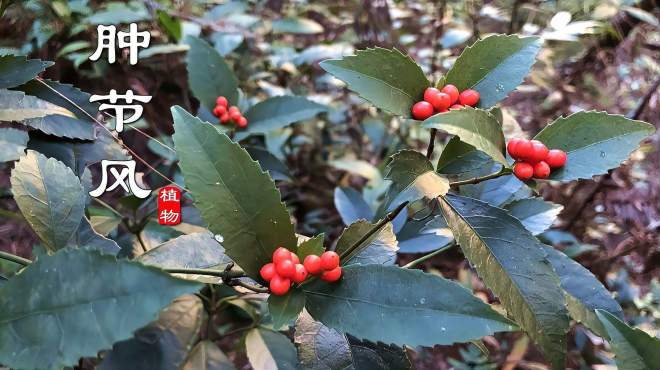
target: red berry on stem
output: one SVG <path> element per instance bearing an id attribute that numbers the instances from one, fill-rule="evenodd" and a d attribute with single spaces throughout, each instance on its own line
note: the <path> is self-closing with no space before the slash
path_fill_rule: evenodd
<path id="1" fill-rule="evenodd" d="M 441 92 L 438 92 L 431 103 L 434 107 L 436 111 L 442 112 L 447 110 L 450 107 L 451 103 L 451 99 L 449 95 L 445 93 Z"/>
<path id="2" fill-rule="evenodd" d="M 515 159 L 520 159 L 518 152 L 518 145 L 522 139 L 518 138 L 512 138 L 507 144 L 507 150 L 510 156 Z"/>
<path id="3" fill-rule="evenodd" d="M 291 260 L 287 259 L 275 264 L 275 266 L 277 274 L 281 276 L 286 278 L 290 278 L 294 275 L 295 271 L 295 266 Z"/>
<path id="4" fill-rule="evenodd" d="M 313 255 L 309 255 L 305 257 L 304 262 L 304 266 L 309 273 L 313 275 L 315 275 L 319 274 L 322 270 L 321 263 L 321 259 L 319 256 Z"/>
<path id="5" fill-rule="evenodd" d="M 413 105 L 412 110 L 412 115 L 414 119 L 420 120 L 424 120 L 433 115 L 434 109 L 430 103 L 425 101 L 421 101 Z"/>
<path id="6" fill-rule="evenodd" d="M 216 106 L 213 110 L 213 112 L 212 112 L 214 116 L 219 117 L 223 114 L 225 113 L 224 107 L 220 106 Z"/>
<path id="7" fill-rule="evenodd" d="M 287 249 L 283 247 L 279 247 L 274 251 L 272 260 L 274 264 L 278 264 L 281 262 L 285 260 L 291 260 L 291 252 Z"/>
<path id="8" fill-rule="evenodd" d="M 533 145 L 530 140 L 526 139 L 520 139 L 517 145 L 516 146 L 516 150 L 518 157 L 518 159 L 523 160 L 532 160 L 533 154 Z"/>
<path id="9" fill-rule="evenodd" d="M 224 106 L 226 108 L 228 104 L 228 100 L 223 96 L 219 96 L 216 100 L 216 105 L 220 106 Z"/>
<path id="10" fill-rule="evenodd" d="M 332 270 L 339 266 L 340 258 L 338 254 L 336 252 L 332 251 L 325 251 L 321 256 L 321 266 L 323 270 L 327 271 Z"/>
<path id="11" fill-rule="evenodd" d="M 239 112 L 241 111 L 234 111 L 229 113 L 230 117 L 234 122 L 238 123 L 239 120 L 242 116 L 243 115 Z"/>
<path id="12" fill-rule="evenodd" d="M 260 271 L 260 275 L 265 281 L 269 281 L 273 278 L 276 273 L 275 266 L 273 263 L 268 263 L 262 267 Z"/>
<path id="13" fill-rule="evenodd" d="M 230 119 L 229 114 L 227 113 L 223 113 L 219 118 L 219 119 L 222 124 L 226 124 Z"/>
<path id="14" fill-rule="evenodd" d="M 241 116 L 237 121 L 237 123 L 238 127 L 243 128 L 247 127 L 248 123 L 248 120 L 243 116 Z"/>
<path id="15" fill-rule="evenodd" d="M 460 93 L 459 98 L 459 102 L 464 105 L 472 106 L 474 107 L 477 103 L 479 101 L 480 95 L 476 90 L 468 89 Z"/>
<path id="16" fill-rule="evenodd" d="M 541 179 L 545 179 L 549 177 L 550 173 L 550 166 L 544 161 L 539 161 L 534 165 L 534 169 L 533 174 L 535 178 Z"/>
<path id="17" fill-rule="evenodd" d="M 547 156 L 549 151 L 545 144 L 537 140 L 531 140 L 532 146 L 531 156 L 527 159 L 535 163 L 538 162 L 543 161 L 545 160 Z"/>
<path id="18" fill-rule="evenodd" d="M 434 101 L 436 94 L 440 92 L 439 90 L 433 87 L 429 87 L 424 91 L 423 100 L 432 104 L 433 106 L 433 101 Z"/>
<path id="19" fill-rule="evenodd" d="M 307 278 L 308 274 L 308 272 L 302 264 L 296 264 L 295 266 L 295 270 L 294 274 L 291 278 L 293 282 L 297 283 L 301 283 Z"/>
<path id="20" fill-rule="evenodd" d="M 566 163 L 567 157 L 566 153 L 564 151 L 557 149 L 553 149 L 549 151 L 545 161 L 551 168 L 557 168 L 562 167 Z"/>
<path id="21" fill-rule="evenodd" d="M 441 90 L 441 92 L 442 92 L 449 95 L 450 97 L 450 104 L 455 104 L 459 99 L 459 92 L 455 85 L 450 84 L 446 84 Z"/>
<path id="22" fill-rule="evenodd" d="M 284 278 L 276 274 L 271 280 L 269 285 L 272 293 L 276 295 L 283 295 L 287 293 L 290 287 L 291 283 L 288 278 Z"/>
<path id="23" fill-rule="evenodd" d="M 290 257 L 291 261 L 295 264 L 299 264 L 300 263 L 300 259 L 299 258 L 295 253 L 291 252 Z"/>
<path id="24" fill-rule="evenodd" d="M 534 169 L 532 165 L 526 162 L 517 162 L 514 166 L 513 171 L 515 176 L 519 179 L 523 181 L 525 181 L 531 179 L 534 174 Z"/>
<path id="25" fill-rule="evenodd" d="M 228 112 L 230 115 L 235 113 L 233 112 L 237 112 L 240 113 L 240 111 L 238 107 L 236 106 L 232 106 L 228 108 Z"/>
<path id="26" fill-rule="evenodd" d="M 342 268 L 338 266 L 332 270 L 326 271 L 321 275 L 321 279 L 327 282 L 333 282 L 338 281 L 342 274 Z"/>

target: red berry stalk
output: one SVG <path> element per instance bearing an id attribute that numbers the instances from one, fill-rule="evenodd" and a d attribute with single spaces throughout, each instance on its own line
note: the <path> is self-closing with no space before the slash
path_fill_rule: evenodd
<path id="1" fill-rule="evenodd" d="M 513 168 L 514 175 L 520 180 L 525 181 L 532 178 L 541 179 L 545 179 L 549 177 L 552 169 L 563 167 L 566 164 L 567 156 L 565 152 L 557 149 L 549 150 L 546 145 L 537 140 L 531 140 L 520 138 L 514 138 L 509 141 L 507 145 L 507 150 L 509 154 L 516 162 Z"/>
<path id="2" fill-rule="evenodd" d="M 436 88 L 432 87 L 427 88 L 424 93 L 423 100 L 414 104 L 411 111 L 413 118 L 420 120 L 425 120 L 434 114 L 446 112 L 449 110 L 459 109 L 466 105 L 475 107 L 479 100 L 480 96 L 479 92 L 469 89 L 459 93 L 459 90 L 453 85 L 447 83 L 440 91 Z"/>

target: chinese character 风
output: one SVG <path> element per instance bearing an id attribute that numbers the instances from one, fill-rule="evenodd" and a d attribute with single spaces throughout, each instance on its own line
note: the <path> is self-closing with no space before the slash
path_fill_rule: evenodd
<path id="1" fill-rule="evenodd" d="M 95 189 L 89 192 L 89 195 L 93 197 L 98 197 L 107 191 L 111 191 L 120 186 L 128 193 L 131 193 L 135 196 L 142 199 L 147 198 L 150 194 L 152 190 L 143 189 L 137 184 L 135 176 L 136 164 L 134 160 L 127 160 L 123 161 L 119 160 L 102 160 L 101 165 L 102 179 L 100 185 Z M 115 181 L 112 185 L 108 187 L 108 172 L 113 175 Z M 122 167 L 121 172 L 118 172 L 116 167 L 111 167 L 113 166 Z"/>

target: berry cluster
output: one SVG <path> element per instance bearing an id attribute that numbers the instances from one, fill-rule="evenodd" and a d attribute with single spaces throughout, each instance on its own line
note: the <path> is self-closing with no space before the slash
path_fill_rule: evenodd
<path id="1" fill-rule="evenodd" d="M 272 262 L 265 265 L 261 268 L 260 273 L 261 277 L 269 283 L 271 293 L 275 295 L 283 295 L 287 293 L 290 288 L 292 283 L 301 283 L 306 280 L 309 274 L 314 275 L 320 275 L 321 279 L 327 282 L 335 282 L 341 277 L 342 273 L 341 267 L 339 266 L 340 258 L 336 252 L 330 251 L 324 252 L 320 257 L 315 255 L 308 255 L 301 264 L 298 256 L 283 247 L 278 247 L 273 254 Z"/>
<path id="2" fill-rule="evenodd" d="M 418 120 L 424 120 L 436 113 L 446 112 L 450 109 L 459 109 L 464 106 L 475 106 L 479 100 L 480 95 L 477 91 L 470 89 L 465 90 L 459 93 L 458 89 L 453 85 L 447 84 L 440 90 L 431 86 L 425 90 L 423 100 L 413 105 L 412 110 L 412 117 Z"/>
<path id="3" fill-rule="evenodd" d="M 248 121 L 242 114 L 237 106 L 232 106 L 228 107 L 228 100 L 223 96 L 219 96 L 216 101 L 216 105 L 213 111 L 214 115 L 219 118 L 219 122 L 224 125 L 232 121 L 240 128 L 244 128 L 248 126 Z"/>
<path id="4" fill-rule="evenodd" d="M 514 175 L 520 180 L 525 181 L 532 178 L 543 179 L 548 178 L 552 169 L 562 167 L 566 162 L 567 156 L 564 151 L 557 149 L 548 150 L 545 144 L 537 140 L 531 140 L 519 138 L 513 138 L 507 145 L 507 151 L 516 162 L 513 169 Z"/>

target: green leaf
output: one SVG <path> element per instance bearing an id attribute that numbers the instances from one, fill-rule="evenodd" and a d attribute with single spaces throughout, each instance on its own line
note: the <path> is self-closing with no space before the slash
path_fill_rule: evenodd
<path id="1" fill-rule="evenodd" d="M 630 327 L 609 312 L 602 310 L 596 310 L 597 315 L 608 333 L 610 344 L 615 353 L 615 360 L 618 368 L 628 370 L 650 370 L 657 369 L 658 364 L 660 364 L 660 339 L 652 337 L 646 333 L 639 329 Z"/>
<path id="2" fill-rule="evenodd" d="M 558 214 L 562 211 L 563 206 L 545 201 L 541 198 L 527 198 L 514 201 L 506 205 L 504 209 L 508 210 L 512 216 L 516 217 L 528 231 L 535 235 L 541 234 L 551 226 L 557 218 Z"/>
<path id="3" fill-rule="evenodd" d="M 381 343 L 374 343 L 367 341 L 361 341 L 353 337 L 347 337 L 311 318 L 310 314 L 304 313 L 296 323 L 295 332 L 295 340 L 298 350 L 298 358 L 303 369 L 316 370 L 358 370 L 362 369 L 377 370 L 410 370 L 414 368 L 405 350 L 394 345 L 388 345 Z"/>
<path id="4" fill-rule="evenodd" d="M 424 90 L 430 85 L 420 66 L 416 64 L 412 58 L 395 49 L 372 48 L 357 51 L 355 55 L 347 56 L 341 59 L 331 59 L 321 62 L 320 66 L 326 71 L 346 83 L 349 89 L 357 93 L 377 107 L 387 112 L 406 117 L 411 117 L 411 109 L 414 104 L 422 99 Z"/>
<path id="5" fill-rule="evenodd" d="M 541 44 L 538 37 L 520 37 L 516 35 L 493 35 L 477 41 L 463 51 L 446 75 L 445 83 L 454 85 L 461 91 L 471 88 L 479 92 L 480 96 L 479 106 L 489 108 L 502 100 L 521 83 L 535 62 L 536 56 L 541 48 Z"/>
<path id="6" fill-rule="evenodd" d="M 243 34 L 239 33 L 234 33 L 214 32 L 210 38 L 212 41 L 216 50 L 223 56 L 225 56 L 229 54 L 240 46 L 244 42 L 245 38 Z"/>
<path id="7" fill-rule="evenodd" d="M 377 232 L 365 240 L 356 248 L 347 255 L 348 250 L 353 244 L 357 242 L 375 226 L 364 220 L 359 220 L 346 228 L 339 237 L 336 247 L 336 251 L 342 258 L 341 262 L 342 266 L 352 264 L 381 264 L 392 265 L 396 260 L 396 256 L 398 249 L 398 243 L 394 233 L 392 224 L 388 223 Z"/>
<path id="8" fill-rule="evenodd" d="M 298 245 L 287 209 L 281 201 L 280 195 L 272 179 L 262 171 L 257 162 L 253 161 L 245 150 L 215 129 L 212 125 L 203 122 L 176 105 L 172 110 L 175 129 L 174 140 L 186 186 L 194 197 L 196 206 L 214 234 L 222 235 L 225 249 L 228 256 L 234 261 L 251 277 L 258 279 L 260 267 L 271 260 L 272 252 L 280 245 L 291 249 Z"/>
<path id="9" fill-rule="evenodd" d="M 234 74 L 223 58 L 215 49 L 202 39 L 191 36 L 186 37 L 186 43 L 190 45 L 190 49 L 187 54 L 186 61 L 189 85 L 196 98 L 200 100 L 201 104 L 211 111 L 215 107 L 217 97 L 222 96 L 226 97 L 231 105 L 237 105 L 239 101 L 238 82 Z"/>
<path id="10" fill-rule="evenodd" d="M 292 288 L 286 295 L 278 296 L 271 294 L 268 299 L 268 306 L 270 314 L 272 318 L 274 328 L 278 329 L 293 323 L 305 306 L 305 295 L 301 289 L 296 288 Z"/>
<path id="11" fill-rule="evenodd" d="M 303 287 L 306 295 L 306 308 L 313 317 L 327 326 L 363 339 L 410 346 L 444 344 L 464 342 L 501 331 L 514 330 L 515 325 L 495 311 L 458 284 L 434 275 L 424 273 L 419 270 L 405 269 L 393 266 L 371 265 L 353 265 L 343 268 L 343 277 L 339 282 L 331 284 L 317 280 L 311 282 Z"/>
<path id="12" fill-rule="evenodd" d="M 54 63 L 50 61 L 43 61 L 36 59 L 28 60 L 25 56 L 3 55 L 0 58 L 0 89 L 5 89 L 21 85 L 22 84 L 33 79 L 47 68 L 53 65 Z"/>
<path id="13" fill-rule="evenodd" d="M 435 128 L 457 136 L 464 142 L 487 154 L 496 161 L 506 166 L 508 165 L 504 154 L 504 137 L 501 126 L 494 116 L 488 112 L 480 109 L 475 109 L 471 107 L 464 107 L 464 108 L 434 115 L 424 121 L 422 128 Z"/>
<path id="14" fill-rule="evenodd" d="M 29 137 L 27 132 L 9 127 L 0 128 L 0 162 L 5 162 L 17 160 L 23 155 L 26 148 Z"/>
<path id="15" fill-rule="evenodd" d="M 14 89 L 22 91 L 29 95 L 34 96 L 51 103 L 64 108 L 75 114 L 79 118 L 86 121 L 90 121 L 90 118 L 80 111 L 79 107 L 94 118 L 98 112 L 99 104 L 88 101 L 92 96 L 70 84 L 66 84 L 51 80 L 43 79 L 43 83 L 33 80 L 26 83 Z M 66 99 L 61 96 L 62 94 Z"/>
<path id="16" fill-rule="evenodd" d="M 78 120 L 72 112 L 66 109 L 35 97 L 27 95 L 20 91 L 4 90 L 0 90 L 0 121 L 13 121 L 20 122 L 50 135 L 61 137 L 89 140 L 94 139 L 94 126 L 89 122 Z"/>
<path id="17" fill-rule="evenodd" d="M 159 270 L 126 260 L 116 260 L 115 257 L 84 249 L 64 249 L 51 256 L 43 255 L 0 288 L 0 310 L 3 314 L 0 323 L 0 362 L 13 368 L 30 369 L 58 369 L 76 364 L 81 357 L 97 355 L 98 351 L 110 348 L 115 342 L 129 338 L 135 330 L 155 319 L 158 312 L 178 296 L 196 291 L 202 285 L 177 279 Z"/>
<path id="18" fill-rule="evenodd" d="M 279 19 L 272 21 L 272 29 L 274 33 L 283 33 L 306 34 L 315 34 L 323 32 L 323 27 L 318 23 L 312 20 L 303 18 L 293 17 L 289 17 L 287 18 Z"/>
<path id="19" fill-rule="evenodd" d="M 77 230 L 83 216 L 86 196 L 80 181 L 73 171 L 62 163 L 52 158 L 48 159 L 42 154 L 29 150 L 27 154 L 18 161 L 11 175 L 11 183 L 15 201 L 25 218 L 43 242 L 48 251 L 55 251 L 66 246 L 73 233 Z"/>
<path id="20" fill-rule="evenodd" d="M 483 152 L 475 149 L 472 145 L 462 142 L 458 136 L 453 136 L 442 151 L 436 167 L 436 171 L 441 174 L 456 180 L 456 181 L 465 180 L 480 176 L 486 175 L 498 169 L 493 169 L 496 162 L 489 156 Z"/>
<path id="21" fill-rule="evenodd" d="M 247 129 L 237 132 L 236 140 L 239 141 L 251 134 L 260 133 L 266 133 L 273 130 L 285 127 L 292 123 L 313 118 L 318 114 L 327 111 L 327 107 L 299 96 L 278 96 L 263 101 L 251 107 L 245 114 L 245 116 L 249 123 Z"/>
<path id="22" fill-rule="evenodd" d="M 325 250 L 323 243 L 324 243 L 325 235 L 322 233 L 306 240 L 299 244 L 297 248 L 297 255 L 302 262 L 308 255 L 315 255 L 320 256 Z"/>
<path id="23" fill-rule="evenodd" d="M 134 1 L 127 3 L 112 1 L 107 4 L 104 9 L 95 11 L 91 16 L 86 19 L 87 22 L 93 25 L 103 25 L 112 24 L 131 23 L 149 20 L 152 18 L 148 11 L 143 3 Z"/>
<path id="24" fill-rule="evenodd" d="M 612 297 L 610 293 L 591 272 L 584 267 L 561 252 L 549 246 L 544 246 L 549 261 L 561 280 L 561 286 L 564 291 L 568 310 L 572 318 L 581 323 L 601 336 L 606 336 L 606 332 L 603 327 L 595 312 L 597 310 L 605 310 L 619 318 L 623 318 L 622 308 Z"/>
<path id="25" fill-rule="evenodd" d="M 114 344 L 113 349 L 105 356 L 103 361 L 99 366 L 99 370 L 123 370 L 127 369 L 136 370 L 179 370 L 180 365 L 184 362 L 199 335 L 200 330 L 206 316 L 203 303 L 200 298 L 194 295 L 185 295 L 174 300 L 174 302 L 164 309 L 157 320 L 138 330 L 133 338 Z"/>
<path id="26" fill-rule="evenodd" d="M 475 184 L 465 185 L 460 187 L 460 194 L 466 196 L 484 201 L 493 206 L 500 207 L 516 200 L 527 198 L 533 196 L 532 189 L 512 175 L 507 175 Z M 501 168 L 501 164 L 496 164 L 490 171 L 486 171 L 483 175 L 499 171 Z"/>
<path id="27" fill-rule="evenodd" d="M 114 240 L 105 237 L 97 233 L 92 227 L 89 221 L 86 217 L 83 217 L 76 232 L 69 241 L 69 247 L 80 248 L 86 248 L 100 251 L 107 254 L 116 255 L 120 250 L 120 248 Z"/>
<path id="28" fill-rule="evenodd" d="M 209 340 L 205 340 L 200 342 L 194 347 L 185 363 L 181 368 L 181 370 L 236 370 L 236 368 L 225 354 L 218 347 L 215 343 Z"/>
<path id="29" fill-rule="evenodd" d="M 224 248 L 214 237 L 211 233 L 193 233 L 195 234 L 183 235 L 162 244 L 137 257 L 142 263 L 155 266 L 162 268 L 215 268 L 225 265 L 232 261 L 225 254 Z"/>
<path id="30" fill-rule="evenodd" d="M 413 150 L 401 150 L 393 155 L 387 166 L 385 178 L 393 182 L 387 192 L 386 211 L 392 210 L 405 201 L 413 202 L 423 198 L 433 199 L 439 196 L 446 194 L 449 189 L 449 181 L 435 172 L 434 168 L 430 161 L 422 154 Z M 378 214 L 384 214 L 383 209 Z"/>
<path id="31" fill-rule="evenodd" d="M 254 370 L 297 370 L 297 360 L 296 349 L 286 336 L 276 332 L 260 328 L 250 330 L 245 340 L 246 344 L 247 356 Z"/>
<path id="32" fill-rule="evenodd" d="M 604 112 L 589 111 L 591 112 L 579 112 L 566 117 L 560 117 L 537 134 L 534 139 L 541 141 L 550 148 L 564 150 L 567 154 L 567 161 L 564 167 L 555 170 L 550 174 L 550 179 L 567 181 L 584 178 L 588 179 L 596 175 L 604 174 L 610 169 L 617 167 L 623 160 L 627 159 L 630 153 L 638 148 L 640 141 L 655 132 L 655 128 L 650 124 L 640 121 L 632 120 L 620 115 L 610 115 Z"/>
<path id="33" fill-rule="evenodd" d="M 264 148 L 253 146 L 246 146 L 245 148 L 253 159 L 259 162 L 260 165 L 263 170 L 268 171 L 269 175 L 275 180 L 286 181 L 292 181 L 292 176 L 288 168 L 281 160 Z"/>
<path id="34" fill-rule="evenodd" d="M 182 36 L 182 25 L 179 19 L 169 15 L 166 11 L 160 10 L 156 10 L 159 25 L 163 27 L 167 34 L 175 40 L 179 40 Z"/>
<path id="35" fill-rule="evenodd" d="M 548 261 L 540 243 L 513 217 L 504 210 L 474 199 L 449 194 L 439 200 L 445 218 L 464 254 L 475 268 L 487 287 L 497 295 L 509 314 L 518 324 L 541 348 L 555 369 L 564 369 L 566 346 L 566 334 L 570 325 L 557 275 Z"/>
<path id="36" fill-rule="evenodd" d="M 354 189 L 349 187 L 344 188 L 340 187 L 336 187 L 334 193 L 334 201 L 335 207 L 340 215 L 344 224 L 348 225 L 361 219 L 369 221 L 374 218 L 373 212 L 360 193 Z"/>
<path id="37" fill-rule="evenodd" d="M 111 134 L 104 130 L 99 130 L 96 139 L 92 141 L 65 140 L 49 137 L 31 137 L 28 145 L 28 149 L 36 150 L 45 155 L 56 159 L 62 162 L 72 169 L 81 178 L 87 166 L 100 162 L 104 159 L 111 160 L 125 160 L 130 159 L 127 152 L 116 140 Z"/>

